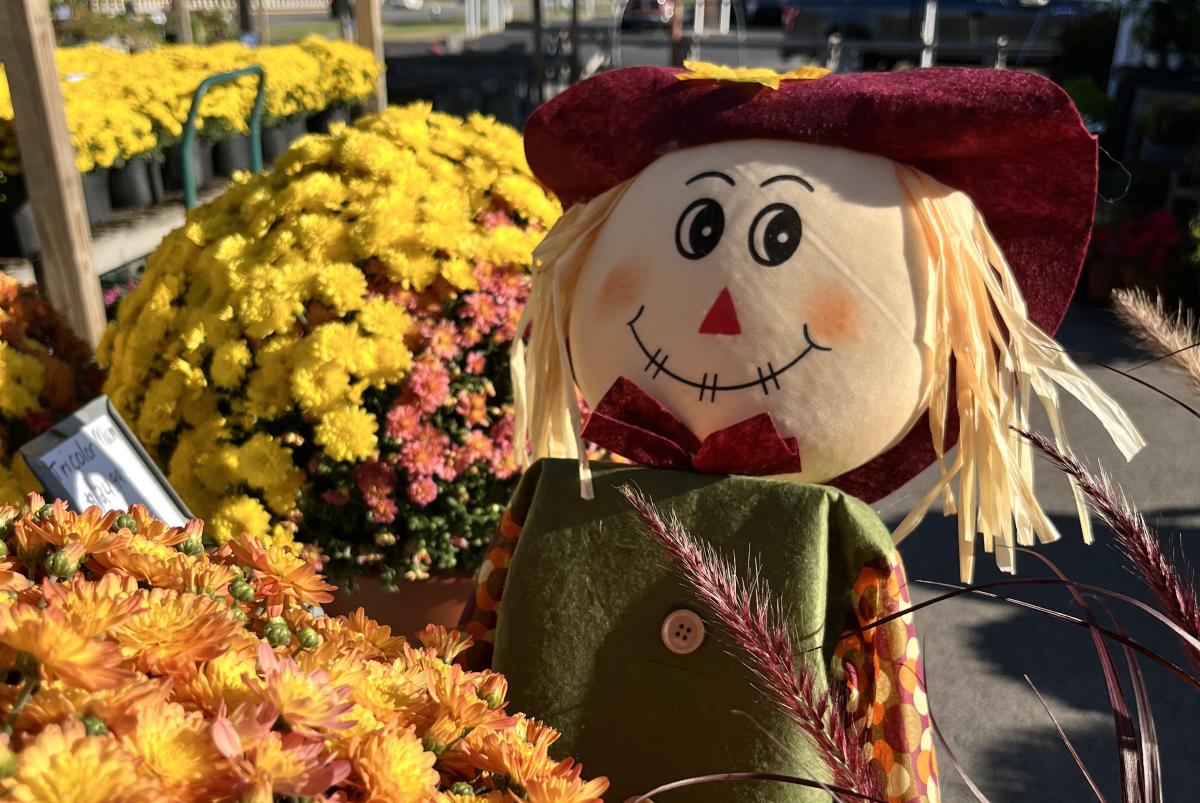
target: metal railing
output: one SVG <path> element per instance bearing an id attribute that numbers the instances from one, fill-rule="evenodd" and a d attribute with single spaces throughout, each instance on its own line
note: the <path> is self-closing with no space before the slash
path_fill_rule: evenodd
<path id="1" fill-rule="evenodd" d="M 185 208 L 190 209 L 196 206 L 198 198 L 193 161 L 196 135 L 196 125 L 201 101 L 209 89 L 215 86 L 231 82 L 248 75 L 257 76 L 257 90 L 249 121 L 250 168 L 255 172 L 261 171 L 263 164 L 261 134 L 261 119 L 265 101 L 265 72 L 261 66 L 254 65 L 236 70 L 211 76 L 202 81 L 193 94 L 191 104 L 182 137 L 182 168 Z"/>

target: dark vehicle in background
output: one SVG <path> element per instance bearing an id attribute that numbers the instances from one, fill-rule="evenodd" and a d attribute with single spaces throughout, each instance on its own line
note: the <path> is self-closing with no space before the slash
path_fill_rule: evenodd
<path id="1" fill-rule="evenodd" d="M 782 25 L 783 9 L 785 5 L 784 0 L 745 0 L 744 5 L 746 24 L 753 27 L 772 27 L 777 28 Z"/>
<path id="2" fill-rule="evenodd" d="M 675 0 L 629 0 L 623 11 L 621 22 L 621 28 L 627 30 L 642 27 L 650 27 L 665 26 L 669 24 L 674 12 Z"/>
<path id="3" fill-rule="evenodd" d="M 622 14 L 621 27 L 625 30 L 643 27 L 669 26 L 674 10 L 674 0 L 629 0 Z M 748 27 L 764 27 L 777 29 L 781 26 L 785 0 L 733 0 L 734 4 L 742 10 L 740 15 Z M 707 19 L 715 21 L 719 12 L 719 0 L 710 0 L 706 8 Z M 689 25 L 694 18 L 695 5 L 689 1 L 685 7 L 684 23 Z M 730 24 L 736 26 L 738 11 L 733 9 Z"/>
<path id="4" fill-rule="evenodd" d="M 1042 65 L 1054 58 L 1061 29 L 1079 19 L 1109 8 L 1110 4 L 1101 0 L 939 0 L 936 37 L 938 63 L 991 64 L 997 54 L 997 39 L 1007 37 L 1010 66 Z M 783 0 L 782 25 L 784 32 L 783 56 L 799 54 L 818 55 L 826 52 L 830 34 L 840 34 L 845 49 L 858 53 L 864 69 L 886 69 L 901 61 L 915 62 L 921 53 L 921 33 L 925 12 L 925 0 Z"/>

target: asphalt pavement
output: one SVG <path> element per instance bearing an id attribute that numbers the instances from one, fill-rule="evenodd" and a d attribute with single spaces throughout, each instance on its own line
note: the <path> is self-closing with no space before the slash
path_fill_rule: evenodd
<path id="1" fill-rule="evenodd" d="M 930 703 L 941 730 L 967 772 L 990 800 L 1044 803 L 1095 800 L 1049 718 L 1023 676 L 1027 674 L 1044 697 L 1108 800 L 1120 800 L 1114 722 L 1100 665 L 1088 631 L 1002 602 L 959 596 L 916 613 L 925 655 Z M 1128 410 L 1150 445 L 1127 465 L 1093 418 L 1071 399 L 1066 402 L 1065 415 L 1074 452 L 1094 465 L 1106 467 L 1154 527 L 1194 565 L 1200 562 L 1200 420 L 1157 393 L 1104 368 L 1086 365 L 1085 370 Z M 1042 462 L 1036 479 L 1037 492 L 1064 536 L 1061 541 L 1037 548 L 1074 580 L 1116 590 L 1151 601 L 1143 586 L 1127 571 L 1106 530 L 1098 526 L 1095 545 L 1082 544 L 1071 495 L 1063 475 Z M 1197 800 L 1195 771 L 1200 754 L 1192 729 L 1200 718 L 1200 696 L 1158 666 L 1142 661 L 1162 754 L 1165 802 Z M 916 603 L 942 592 L 917 580 L 957 583 L 957 551 L 954 519 L 932 514 L 901 546 Z M 1057 336 L 1068 350 L 1128 371 L 1147 358 L 1125 344 L 1121 328 L 1106 311 L 1076 303 Z M 1122 602 L 1108 603 L 1127 632 L 1183 666 L 1188 665 L 1175 640 L 1158 622 Z M 1135 376 L 1195 407 L 1200 406 L 1200 392 L 1159 363 L 1136 370 Z M 876 506 L 886 522 L 896 524 L 934 477 L 930 470 Z M 1025 586 L 1005 593 L 1077 615 L 1067 590 Z M 940 760 L 945 801 L 974 800 L 943 751 Z M 1004 579 L 990 555 L 978 555 L 975 582 Z M 1035 558 L 1018 554 L 1019 577 L 1051 576 Z M 1122 669 L 1126 658 L 1116 649 L 1113 658 Z"/>

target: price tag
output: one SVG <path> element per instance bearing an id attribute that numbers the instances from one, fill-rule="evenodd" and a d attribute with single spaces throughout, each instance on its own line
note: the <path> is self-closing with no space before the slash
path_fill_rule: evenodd
<path id="1" fill-rule="evenodd" d="M 155 516 L 171 526 L 183 526 L 192 516 L 106 397 L 99 397 L 22 448 L 21 453 L 30 469 L 42 483 L 49 497 L 65 499 L 75 511 L 96 505 L 105 510 L 126 509 L 133 504 L 143 504 Z"/>

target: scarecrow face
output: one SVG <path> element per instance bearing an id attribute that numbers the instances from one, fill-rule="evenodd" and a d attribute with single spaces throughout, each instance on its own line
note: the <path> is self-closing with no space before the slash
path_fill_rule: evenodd
<path id="1" fill-rule="evenodd" d="M 901 438 L 920 414 L 927 353 L 921 343 L 927 274 L 925 243 L 905 212 L 906 198 L 891 161 L 842 149 L 773 140 L 741 140 L 688 149 L 659 158 L 634 180 L 598 237 L 574 292 L 568 328 L 575 376 L 589 405 L 595 406 L 618 378 L 624 375 L 664 405 L 700 438 L 763 412 L 770 413 L 782 435 L 799 439 L 804 481 L 823 482 L 865 463 Z"/>

